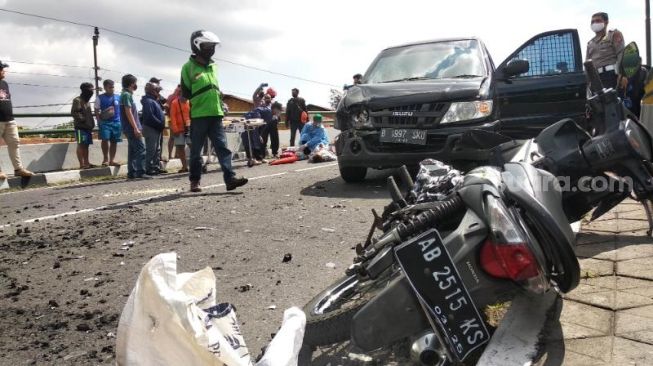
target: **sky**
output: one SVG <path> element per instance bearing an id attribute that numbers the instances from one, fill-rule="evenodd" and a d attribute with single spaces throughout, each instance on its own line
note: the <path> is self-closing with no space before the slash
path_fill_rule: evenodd
<path id="1" fill-rule="evenodd" d="M 329 106 L 329 89 L 342 89 L 355 73 L 363 73 L 377 54 L 386 47 L 414 41 L 461 36 L 478 36 L 484 41 L 497 65 L 523 43 L 540 32 L 565 28 L 578 29 L 584 54 L 586 42 L 594 35 L 590 29 L 590 15 L 602 10 L 610 14 L 609 28 L 621 29 L 627 42 L 636 41 L 645 56 L 644 0 L 605 1 L 601 0 L 524 0 L 390 1 L 386 0 L 332 1 L 188 0 L 83 1 L 65 0 L 0 0 L 0 8 L 80 22 L 118 31 L 186 50 L 185 52 L 155 45 L 101 30 L 98 48 L 98 64 L 101 69 L 100 76 L 119 82 L 122 75 L 132 73 L 139 78 L 138 100 L 145 82 L 152 76 L 161 77 L 165 96 L 178 84 L 180 68 L 189 57 L 189 37 L 194 30 L 203 29 L 213 31 L 221 38 L 221 46 L 216 51 L 220 86 L 223 92 L 247 98 L 260 83 L 266 82 L 278 92 L 277 100 L 285 104 L 293 87 L 297 87 L 308 103 Z M 10 85 L 14 106 L 68 103 L 79 93 L 79 83 L 93 80 L 92 28 L 19 15 L 0 11 L 0 60 L 11 65 L 6 80 Z M 18 124 L 35 128 L 51 127 L 63 121 L 57 118 L 18 119 Z M 69 105 L 34 108 L 17 108 L 14 112 L 68 112 Z M 35 65 L 33 63 L 60 64 L 78 67 Z M 49 87 L 24 86 L 20 84 L 37 84 Z M 297 78 L 256 70 L 268 70 Z"/>

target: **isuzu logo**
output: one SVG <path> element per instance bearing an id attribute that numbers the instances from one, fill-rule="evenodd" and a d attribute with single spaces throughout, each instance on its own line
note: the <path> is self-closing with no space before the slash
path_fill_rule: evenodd
<path id="1" fill-rule="evenodd" d="M 414 113 L 413 111 L 396 111 L 392 113 L 392 116 L 399 117 L 412 117 Z"/>

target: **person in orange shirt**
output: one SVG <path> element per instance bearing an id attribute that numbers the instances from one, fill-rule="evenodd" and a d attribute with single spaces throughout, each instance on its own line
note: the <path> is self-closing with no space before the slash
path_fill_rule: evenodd
<path id="1" fill-rule="evenodd" d="M 169 106 L 170 110 L 169 114 L 170 120 L 170 128 L 175 147 L 176 147 L 176 157 L 180 159 L 182 164 L 182 168 L 178 173 L 184 173 L 188 172 L 188 162 L 187 162 L 185 149 L 186 145 L 190 146 L 190 141 L 189 132 L 191 120 L 190 119 L 190 105 L 187 99 L 183 103 L 179 97 L 179 93 L 175 93 L 175 96 L 170 101 Z M 177 89 L 181 88 L 178 84 Z"/>

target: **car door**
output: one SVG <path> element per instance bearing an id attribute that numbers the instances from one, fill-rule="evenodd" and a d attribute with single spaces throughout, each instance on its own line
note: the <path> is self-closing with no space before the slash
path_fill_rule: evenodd
<path id="1" fill-rule="evenodd" d="M 501 132 L 515 138 L 528 138 L 536 136 L 542 129 L 564 118 L 573 118 L 579 123 L 584 124 L 586 81 L 583 69 L 580 43 L 577 29 L 565 29 L 542 33 L 530 39 L 509 56 L 496 70 L 493 79 L 496 103 Z M 514 60 L 525 60 L 529 62 L 528 71 L 518 75 L 506 75 L 507 65 Z"/>

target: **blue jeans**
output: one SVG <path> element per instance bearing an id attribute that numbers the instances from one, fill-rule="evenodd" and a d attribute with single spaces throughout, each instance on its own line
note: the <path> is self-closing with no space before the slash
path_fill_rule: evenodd
<path id="1" fill-rule="evenodd" d="M 191 135 L 190 172 L 189 177 L 190 181 L 200 181 L 202 170 L 202 161 L 201 152 L 207 137 L 210 139 L 217 155 L 221 168 L 225 182 L 229 181 L 235 177 L 235 173 L 232 167 L 232 153 L 227 147 L 227 142 L 225 133 L 223 128 L 221 115 L 214 117 L 191 118 L 190 137 Z"/>
<path id="2" fill-rule="evenodd" d="M 160 170 L 160 153 L 161 145 L 160 147 L 161 136 L 162 132 L 155 129 L 149 126 L 143 125 L 143 134 L 145 141 L 146 154 L 145 167 L 146 172 L 149 174 L 155 173 Z"/>
<path id="3" fill-rule="evenodd" d="M 128 146 L 128 160 L 127 164 L 128 168 L 128 178 L 137 178 L 143 176 L 145 173 L 145 146 L 142 138 L 137 138 L 133 132 L 124 131 L 127 138 Z"/>

